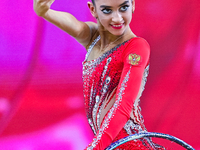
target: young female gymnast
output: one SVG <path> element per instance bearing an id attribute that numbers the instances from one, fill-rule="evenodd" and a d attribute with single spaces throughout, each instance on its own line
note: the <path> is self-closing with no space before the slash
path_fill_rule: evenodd
<path id="1" fill-rule="evenodd" d="M 86 57 L 83 63 L 83 80 L 85 104 L 85 108 L 88 121 L 95 135 L 93 139 L 86 149 L 89 150 L 102 150 L 109 146 L 112 143 L 124 137 L 137 133 L 146 132 L 146 129 L 143 123 L 143 119 L 140 112 L 139 100 L 145 85 L 149 67 L 149 62 L 150 48 L 147 42 L 142 38 L 135 35 L 131 30 L 129 25 L 131 21 L 135 8 L 135 0 L 93 0 L 87 3 L 91 13 L 96 19 L 98 23 L 90 22 L 83 22 L 79 21 L 71 14 L 50 9 L 50 7 L 55 0 L 34 0 L 34 9 L 37 15 L 42 17 L 48 21 L 54 24 L 75 38 L 78 42 L 84 46 L 87 51 Z M 141 138 L 143 139 L 134 140 L 121 145 L 117 149 L 123 150 L 142 149 L 165 149 L 162 147 L 152 142 L 150 138 Z"/>

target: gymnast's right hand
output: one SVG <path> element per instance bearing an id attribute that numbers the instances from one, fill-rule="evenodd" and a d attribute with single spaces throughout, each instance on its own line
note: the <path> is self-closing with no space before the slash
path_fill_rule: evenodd
<path id="1" fill-rule="evenodd" d="M 35 12 L 38 16 L 44 17 L 47 12 L 50 8 L 50 7 L 55 0 L 33 0 L 33 8 Z"/>

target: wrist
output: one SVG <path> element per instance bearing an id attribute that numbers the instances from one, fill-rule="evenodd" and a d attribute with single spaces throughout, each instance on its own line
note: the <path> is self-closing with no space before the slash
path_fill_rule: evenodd
<path id="1" fill-rule="evenodd" d="M 45 19 L 48 19 L 49 17 L 48 18 L 49 14 L 50 9 L 49 9 L 44 13 L 39 16 Z"/>

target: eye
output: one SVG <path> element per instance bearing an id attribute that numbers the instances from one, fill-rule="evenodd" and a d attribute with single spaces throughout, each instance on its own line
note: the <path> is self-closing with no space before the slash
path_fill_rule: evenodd
<path id="1" fill-rule="evenodd" d="M 102 10 L 101 11 L 105 14 L 109 14 L 113 11 L 111 9 L 105 8 Z"/>
<path id="2" fill-rule="evenodd" d="M 120 11 L 125 12 L 129 7 L 129 5 L 125 5 L 121 7 L 120 6 Z"/>

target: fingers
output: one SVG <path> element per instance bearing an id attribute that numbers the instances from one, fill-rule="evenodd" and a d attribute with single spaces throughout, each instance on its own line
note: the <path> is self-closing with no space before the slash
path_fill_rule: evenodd
<path id="1" fill-rule="evenodd" d="M 34 0 L 34 3 L 38 6 L 46 6 L 44 5 L 48 6 L 51 6 L 55 0 Z"/>
<path id="2" fill-rule="evenodd" d="M 38 16 L 44 16 L 46 12 L 50 9 L 50 7 L 55 0 L 34 0 L 34 10 Z"/>

